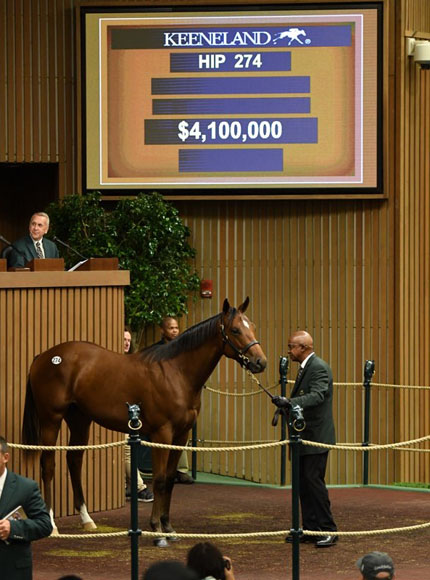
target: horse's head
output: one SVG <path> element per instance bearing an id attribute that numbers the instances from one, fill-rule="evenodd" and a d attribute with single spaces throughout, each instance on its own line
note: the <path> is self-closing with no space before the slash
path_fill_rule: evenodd
<path id="1" fill-rule="evenodd" d="M 237 308 L 232 308 L 226 298 L 223 305 L 221 328 L 222 338 L 225 345 L 224 353 L 227 357 L 236 359 L 241 365 L 254 373 L 262 372 L 266 368 L 267 360 L 265 355 L 254 333 L 255 326 L 247 317 L 244 313 L 248 307 L 249 301 L 249 297 Z"/>

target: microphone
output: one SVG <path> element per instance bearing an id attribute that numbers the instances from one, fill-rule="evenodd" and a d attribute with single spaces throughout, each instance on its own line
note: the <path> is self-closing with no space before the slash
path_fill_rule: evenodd
<path id="1" fill-rule="evenodd" d="M 1 235 L 0 236 L 0 241 L 4 243 L 4 244 L 8 246 L 12 246 L 12 243 L 10 242 L 5 238 Z"/>
<path id="2" fill-rule="evenodd" d="M 54 242 L 58 242 L 60 244 L 73 252 L 77 255 L 82 259 L 84 260 L 88 260 L 88 258 L 84 256 L 79 252 L 75 249 L 71 247 L 71 246 L 54 235 L 52 239 L 53 239 Z"/>
<path id="3" fill-rule="evenodd" d="M 14 250 L 19 254 L 25 258 L 26 258 L 25 254 L 19 249 L 15 247 L 16 246 L 1 235 L 0 236 L 0 241 L 4 243 L 7 246 L 5 247 L 10 247 Z"/>
<path id="4" fill-rule="evenodd" d="M 282 379 L 286 380 L 289 365 L 289 361 L 288 357 L 282 356 L 280 358 L 279 368 L 279 372 Z"/>

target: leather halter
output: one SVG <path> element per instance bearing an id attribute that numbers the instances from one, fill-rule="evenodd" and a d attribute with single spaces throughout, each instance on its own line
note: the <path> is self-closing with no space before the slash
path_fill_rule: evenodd
<path id="1" fill-rule="evenodd" d="M 222 337 L 224 344 L 228 344 L 232 349 L 246 368 L 248 367 L 250 361 L 244 354 L 253 346 L 261 342 L 254 340 L 247 344 L 243 349 L 239 349 L 231 340 L 228 336 L 225 331 L 225 327 L 223 323 L 220 325 Z"/>

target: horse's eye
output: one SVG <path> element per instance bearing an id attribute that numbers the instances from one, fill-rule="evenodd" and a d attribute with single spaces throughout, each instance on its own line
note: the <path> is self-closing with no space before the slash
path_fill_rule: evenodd
<path id="1" fill-rule="evenodd" d="M 233 334 L 237 335 L 240 334 L 240 330 L 237 328 L 233 328 L 231 329 L 232 333 Z"/>

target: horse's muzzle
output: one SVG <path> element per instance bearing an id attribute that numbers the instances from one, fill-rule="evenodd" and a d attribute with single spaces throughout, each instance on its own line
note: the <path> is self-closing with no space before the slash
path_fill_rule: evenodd
<path id="1" fill-rule="evenodd" d="M 261 373 L 265 370 L 267 363 L 266 359 L 262 358 L 258 358 L 254 360 L 249 360 L 247 367 L 253 374 Z"/>

